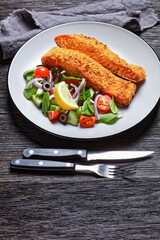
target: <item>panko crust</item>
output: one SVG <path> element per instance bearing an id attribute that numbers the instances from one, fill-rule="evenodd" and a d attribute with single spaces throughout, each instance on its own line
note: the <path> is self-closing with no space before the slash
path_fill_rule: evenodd
<path id="1" fill-rule="evenodd" d="M 61 35 L 56 37 L 55 40 L 56 43 L 59 47 L 66 48 L 79 51 L 86 54 L 87 55 L 92 58 L 99 63 L 104 67 L 108 69 L 113 73 L 123 78 L 134 82 L 138 82 L 143 80 L 146 78 L 146 74 L 144 69 L 142 67 L 128 63 L 127 61 L 123 59 L 117 54 L 110 50 L 109 47 L 100 42 L 93 38 L 87 37 L 81 34 L 82 35 L 74 34 L 69 34 L 67 35 Z"/>
<path id="2" fill-rule="evenodd" d="M 103 94 L 108 94 L 111 96 L 113 96 L 115 101 L 118 106 L 125 106 L 129 105 L 136 91 L 136 85 L 128 81 L 122 79 L 116 76 L 107 69 L 97 62 L 85 54 L 79 52 L 74 50 L 56 47 L 54 47 L 47 52 L 41 59 L 42 63 L 50 68 L 54 66 L 59 67 L 64 70 L 66 70 L 66 75 L 83 78 L 82 77 L 86 78 L 87 87 L 92 87 L 95 91 L 99 91 Z"/>

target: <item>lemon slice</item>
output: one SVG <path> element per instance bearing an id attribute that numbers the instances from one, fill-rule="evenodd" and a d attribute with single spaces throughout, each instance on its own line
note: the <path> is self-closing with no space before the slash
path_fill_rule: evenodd
<path id="1" fill-rule="evenodd" d="M 72 97 L 68 88 L 67 87 L 67 86 L 63 80 L 62 82 L 58 83 L 55 90 L 55 99 L 57 103 L 62 109 L 67 110 L 72 110 L 78 108 L 78 106 L 74 99 Z"/>

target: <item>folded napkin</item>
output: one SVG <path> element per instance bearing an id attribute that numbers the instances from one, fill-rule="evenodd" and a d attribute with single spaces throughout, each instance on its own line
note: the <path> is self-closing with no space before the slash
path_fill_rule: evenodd
<path id="1" fill-rule="evenodd" d="M 7 59 L 12 58 L 20 47 L 29 39 L 36 34 L 45 29 L 60 24 L 69 22 L 82 21 L 93 21 L 109 23 L 126 28 L 134 32 L 140 32 L 147 28 L 154 26 L 159 20 L 157 16 L 153 10 L 150 6 L 149 1 L 144 0 L 138 1 L 140 0 L 106 0 L 100 2 L 100 1 L 90 4 L 81 4 L 76 7 L 60 10 L 49 12 L 44 12 L 30 11 L 26 9 L 21 9 L 13 11 L 8 17 L 0 22 L 0 44 L 3 54 L 3 59 Z"/>

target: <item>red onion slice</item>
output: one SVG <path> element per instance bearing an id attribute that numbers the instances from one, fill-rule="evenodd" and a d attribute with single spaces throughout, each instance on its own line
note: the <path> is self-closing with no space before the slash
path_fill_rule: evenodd
<path id="1" fill-rule="evenodd" d="M 52 93 L 49 97 L 50 100 L 55 97 L 54 93 L 53 95 Z"/>
<path id="2" fill-rule="evenodd" d="M 33 83 L 36 87 L 41 88 L 42 88 L 42 84 L 38 82 L 35 82 Z"/>
<path id="3" fill-rule="evenodd" d="M 77 88 L 78 88 L 75 84 L 71 83 L 70 86 L 72 86 L 74 89 L 76 93 Z"/>
<path id="4" fill-rule="evenodd" d="M 55 88 L 53 87 L 52 88 L 52 89 L 55 93 Z"/>
<path id="5" fill-rule="evenodd" d="M 77 95 L 74 99 L 76 103 L 77 102 L 80 96 L 80 92 L 79 91 Z M 72 86 L 74 88 L 75 92 L 76 92 L 77 88 L 78 88 L 75 84 L 71 83 L 70 86 Z M 71 93 L 71 90 L 74 90 L 72 89 L 70 89 L 70 91 Z M 73 97 L 73 96 L 72 95 L 72 97 Z"/>
<path id="6" fill-rule="evenodd" d="M 52 83 L 53 81 L 53 75 L 51 71 L 49 71 L 49 82 Z"/>
<path id="7" fill-rule="evenodd" d="M 66 73 L 66 72 L 67 71 L 63 70 L 60 72 L 62 75 Z"/>
<path id="8" fill-rule="evenodd" d="M 97 94 L 96 98 L 95 96 L 94 105 L 94 111 L 96 119 L 99 120 L 100 119 L 98 113 L 97 105 L 97 101 L 100 96 L 103 96 L 101 94 Z"/>
<path id="9" fill-rule="evenodd" d="M 90 98 L 90 103 L 94 104 L 94 101 L 91 99 Z"/>
<path id="10" fill-rule="evenodd" d="M 83 77 L 82 80 L 80 84 L 77 88 L 74 94 L 73 93 L 73 98 L 75 98 L 80 91 L 83 86 L 85 82 L 85 79 Z"/>
<path id="11" fill-rule="evenodd" d="M 68 91 L 73 92 L 71 91 L 75 89 L 73 88 L 72 88 Z"/>
<path id="12" fill-rule="evenodd" d="M 41 88 L 42 88 L 42 84 L 38 83 L 38 81 L 42 81 L 44 79 L 40 78 L 35 78 L 33 79 L 26 84 L 25 89 L 28 88 L 29 85 L 33 83 L 36 87 Z"/>
<path id="13" fill-rule="evenodd" d="M 78 102 L 80 96 L 80 92 L 78 92 L 77 96 L 74 98 L 75 102 Z"/>

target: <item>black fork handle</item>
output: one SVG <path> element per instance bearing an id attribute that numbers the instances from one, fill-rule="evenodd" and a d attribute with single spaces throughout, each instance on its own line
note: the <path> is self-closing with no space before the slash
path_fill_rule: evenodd
<path id="1" fill-rule="evenodd" d="M 53 161 L 49 160 L 31 159 L 15 159 L 10 161 L 10 167 L 13 169 L 26 170 L 30 170 L 47 171 L 60 172 L 60 171 L 64 172 L 65 171 L 70 172 L 74 172 L 75 170 L 75 163 L 67 162 Z"/>

